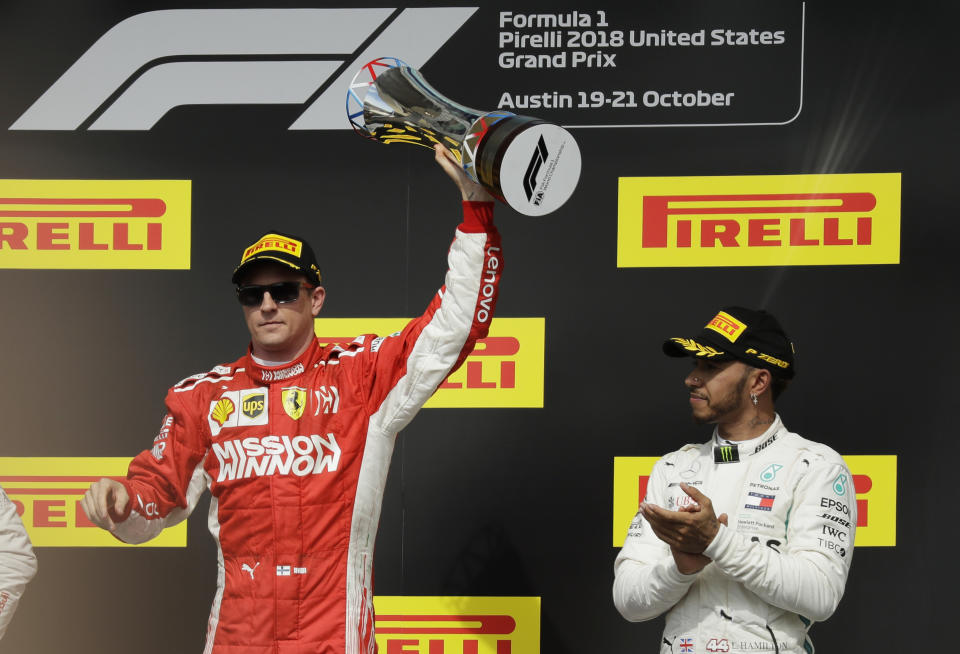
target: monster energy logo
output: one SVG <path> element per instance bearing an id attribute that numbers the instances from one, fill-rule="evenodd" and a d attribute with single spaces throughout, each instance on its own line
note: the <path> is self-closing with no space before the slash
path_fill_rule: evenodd
<path id="1" fill-rule="evenodd" d="M 714 457 L 715 463 L 727 463 L 738 462 L 740 459 L 737 445 L 719 445 L 714 447 Z"/>
<path id="2" fill-rule="evenodd" d="M 833 489 L 835 493 L 839 496 L 845 495 L 845 486 L 847 478 L 844 474 L 840 474 L 835 480 L 833 484 Z"/>

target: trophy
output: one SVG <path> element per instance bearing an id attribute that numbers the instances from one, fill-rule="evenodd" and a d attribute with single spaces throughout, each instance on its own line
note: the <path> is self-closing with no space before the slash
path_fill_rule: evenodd
<path id="1" fill-rule="evenodd" d="M 363 136 L 385 143 L 411 143 L 431 148 L 436 143 L 442 143 L 457 157 L 467 174 L 497 197 L 522 214 L 534 216 L 547 214 L 559 208 L 572 195 L 580 176 L 581 162 L 579 149 L 571 134 L 561 127 L 536 118 L 498 111 L 482 112 L 461 105 L 443 96 L 428 84 L 418 71 L 396 58 L 379 58 L 365 65 L 354 78 L 348 91 L 346 105 L 348 117 L 355 130 Z"/>

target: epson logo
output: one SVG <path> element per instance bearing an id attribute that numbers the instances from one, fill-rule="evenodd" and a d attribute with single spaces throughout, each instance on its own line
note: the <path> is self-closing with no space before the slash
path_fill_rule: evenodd
<path id="1" fill-rule="evenodd" d="M 527 168 L 523 181 L 523 186 L 528 202 L 533 199 L 534 192 L 537 187 L 537 177 L 548 156 L 548 152 L 545 141 L 542 135 L 541 135 Z M 540 206 L 543 199 L 543 193 L 541 190 L 533 204 Z"/>
<path id="2" fill-rule="evenodd" d="M 305 109 L 289 130 L 350 129 L 344 114 L 344 93 L 359 65 L 385 54 L 403 53 L 404 60 L 416 69 L 424 65 L 476 11 L 478 7 L 434 7 L 424 8 L 181 9 L 146 12 L 123 20 L 105 33 L 9 128 L 13 130 L 150 130 L 168 111 L 181 105 L 303 105 Z"/>

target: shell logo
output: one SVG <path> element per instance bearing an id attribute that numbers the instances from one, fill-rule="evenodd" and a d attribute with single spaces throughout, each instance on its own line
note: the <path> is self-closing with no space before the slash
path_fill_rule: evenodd
<path id="1" fill-rule="evenodd" d="M 211 413 L 211 418 L 217 422 L 222 427 L 225 423 L 235 411 L 235 404 L 228 398 L 222 398 L 215 404 Z"/>

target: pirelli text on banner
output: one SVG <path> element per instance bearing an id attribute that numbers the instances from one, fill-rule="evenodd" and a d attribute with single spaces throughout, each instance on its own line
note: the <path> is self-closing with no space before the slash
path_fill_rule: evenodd
<path id="1" fill-rule="evenodd" d="M 897 455 L 849 455 L 843 457 L 852 474 L 857 498 L 857 512 L 856 547 L 871 546 L 896 546 L 897 482 Z M 612 544 L 616 547 L 623 546 L 630 523 L 638 511 L 639 504 L 645 496 L 649 477 L 659 457 L 614 457 L 613 537 Z"/>
<path id="2" fill-rule="evenodd" d="M 35 547 L 185 547 L 187 543 L 186 521 L 166 529 L 156 538 L 144 544 L 135 546 L 122 542 L 89 521 L 81 506 L 81 500 L 89 485 L 103 477 L 124 479 L 130 461 L 129 457 L 86 458 L 47 457 L 41 458 L 24 457 L 20 458 L 0 458 L 0 484 L 12 500 Z M 151 508 L 148 504 L 144 509 L 149 512 Z"/>
<path id="3" fill-rule="evenodd" d="M 191 249 L 191 182 L 187 180 L 0 180 L 0 269 L 189 269 Z"/>
<path id="4" fill-rule="evenodd" d="M 900 256 L 901 177 L 899 173 L 867 174 L 620 178 L 618 206 L 618 267 L 675 267 L 897 264 Z"/>
<path id="5" fill-rule="evenodd" d="M 542 408 L 544 401 L 545 318 L 492 318 L 487 338 L 480 339 L 462 366 L 448 377 L 424 406 L 428 408 Z M 358 335 L 368 333 L 383 335 L 398 333 L 410 320 L 406 318 L 317 318 L 315 322 L 315 331 L 322 343 L 349 343 Z"/>
<path id="6" fill-rule="evenodd" d="M 535 654 L 540 653 L 540 597 L 433 597 L 375 596 L 374 604 L 376 614 L 375 631 L 379 651 L 383 654 Z"/>

